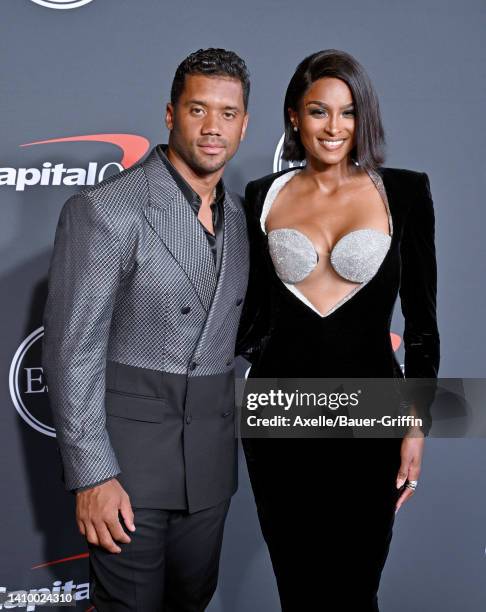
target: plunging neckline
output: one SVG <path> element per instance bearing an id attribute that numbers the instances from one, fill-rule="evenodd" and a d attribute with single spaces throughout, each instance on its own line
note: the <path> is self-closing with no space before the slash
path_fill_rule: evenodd
<path id="1" fill-rule="evenodd" d="M 332 314 L 370 282 L 378 273 L 390 252 L 393 235 L 393 223 L 387 195 L 382 179 L 378 172 L 371 170 L 366 171 L 375 186 L 385 207 L 388 219 L 389 234 L 373 228 L 357 228 L 348 232 L 337 239 L 327 255 L 331 257 L 333 252 L 341 241 L 353 234 L 365 230 L 373 230 L 390 238 L 388 249 L 380 265 L 375 273 L 371 278 L 364 282 L 360 283 L 338 301 L 328 310 L 322 314 L 313 304 L 294 284 L 279 279 L 287 289 L 297 297 L 302 302 L 320 317 L 325 318 Z M 263 233 L 267 236 L 273 231 L 278 230 L 271 230 L 267 233 L 265 226 L 266 219 L 277 196 L 286 183 L 294 177 L 296 173 L 301 172 L 304 168 L 296 168 L 276 178 L 272 183 L 268 191 L 264 201 L 260 218 L 260 223 Z M 306 238 L 318 256 L 317 250 L 312 240 L 303 232 L 294 228 L 277 228 L 280 229 L 292 229 Z"/>

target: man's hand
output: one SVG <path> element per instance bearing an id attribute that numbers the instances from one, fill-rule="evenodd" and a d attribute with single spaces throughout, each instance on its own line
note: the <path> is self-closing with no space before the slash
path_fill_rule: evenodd
<path id="1" fill-rule="evenodd" d="M 85 536 L 89 543 L 101 546 L 111 553 L 121 553 L 121 549 L 114 540 L 128 544 L 132 539 L 125 533 L 118 517 L 118 513 L 120 512 L 127 527 L 130 531 L 135 531 L 135 526 L 133 522 L 134 516 L 128 495 L 117 479 L 113 479 L 89 489 L 76 493 L 76 520 L 81 534 Z"/>

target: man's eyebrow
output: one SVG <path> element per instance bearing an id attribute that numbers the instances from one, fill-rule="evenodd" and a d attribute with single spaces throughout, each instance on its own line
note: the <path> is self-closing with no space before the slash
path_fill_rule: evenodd
<path id="1" fill-rule="evenodd" d="M 317 100 L 311 100 L 313 101 L 309 101 L 304 105 L 307 106 L 313 104 L 318 105 L 323 107 L 327 107 L 328 105 L 324 102 Z M 351 102 L 339 107 L 343 109 L 352 106 L 354 106 L 354 104 L 355 103 Z"/>
<path id="2" fill-rule="evenodd" d="M 207 104 L 205 101 L 196 99 L 190 99 L 185 103 L 188 104 L 197 104 L 201 106 L 207 106 Z M 241 109 L 237 106 L 229 105 L 222 107 L 226 110 L 240 111 Z"/>
<path id="3" fill-rule="evenodd" d="M 188 104 L 197 104 L 203 106 L 207 106 L 206 102 L 205 102 L 201 100 L 194 99 L 190 99 L 185 103 Z"/>

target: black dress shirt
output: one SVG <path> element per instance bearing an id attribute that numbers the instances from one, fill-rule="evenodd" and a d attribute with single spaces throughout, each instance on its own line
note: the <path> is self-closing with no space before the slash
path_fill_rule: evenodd
<path id="1" fill-rule="evenodd" d="M 214 234 L 208 231 L 204 225 L 200 222 L 208 241 L 214 260 L 217 276 L 219 273 L 221 264 L 224 229 L 224 209 L 225 187 L 221 178 L 216 187 L 216 191 L 215 198 L 210 206 L 212 213 L 212 218 Z M 162 162 L 163 162 L 191 207 L 197 217 L 201 204 L 201 197 L 192 188 L 168 159 L 166 153 L 168 146 L 163 144 L 158 144 L 156 149 Z"/>

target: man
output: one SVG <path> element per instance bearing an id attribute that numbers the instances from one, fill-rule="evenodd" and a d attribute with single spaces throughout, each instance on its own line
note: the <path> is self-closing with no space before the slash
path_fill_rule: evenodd
<path id="1" fill-rule="evenodd" d="M 64 470 L 65 487 L 76 492 L 76 520 L 89 546 L 91 599 L 98 612 L 126 610 L 142 612 L 204 610 L 216 587 L 223 528 L 230 499 L 237 486 L 237 450 L 234 425 L 234 346 L 248 275 L 248 248 L 245 219 L 239 198 L 227 192 L 221 179 L 226 162 L 233 157 L 246 131 L 249 79 L 245 64 L 235 53 L 220 49 L 206 49 L 189 55 L 177 68 L 165 117 L 169 133 L 168 146 L 156 145 L 145 161 L 70 198 L 61 211 L 49 273 L 49 290 L 44 319 L 45 332 L 43 362 Z"/>

